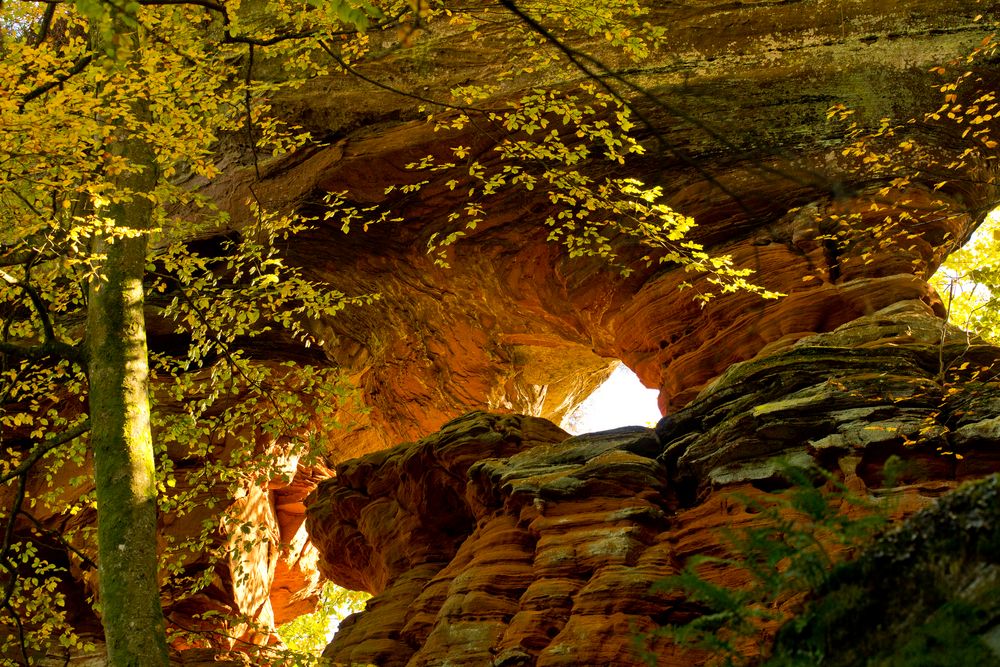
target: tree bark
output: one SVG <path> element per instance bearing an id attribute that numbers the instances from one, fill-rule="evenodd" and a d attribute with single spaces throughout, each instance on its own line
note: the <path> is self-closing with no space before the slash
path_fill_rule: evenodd
<path id="1" fill-rule="evenodd" d="M 117 667 L 155 667 L 169 665 L 157 570 L 157 518 L 155 464 L 151 437 L 143 279 L 153 205 L 145 195 L 157 184 L 156 158 L 148 144 L 123 127 L 109 151 L 124 156 L 136 171 L 118 178 L 116 195 L 124 198 L 97 212 L 114 222 L 114 229 L 95 238 L 92 247 L 99 266 L 98 276 L 90 281 L 86 340 L 88 357 L 89 399 L 98 517 L 98 551 L 100 606 L 108 652 L 108 664 Z M 116 19 L 117 39 L 131 39 L 137 49 L 139 38 Z M 149 115 L 140 101 L 132 108 L 140 118 Z"/>

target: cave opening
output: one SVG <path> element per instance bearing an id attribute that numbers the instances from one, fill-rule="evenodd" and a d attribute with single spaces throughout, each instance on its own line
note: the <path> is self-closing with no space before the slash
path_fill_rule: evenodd
<path id="1" fill-rule="evenodd" d="M 1000 208 L 996 208 L 987 215 L 982 223 L 963 245 L 950 253 L 929 280 L 942 300 L 950 323 L 962 329 L 992 341 L 1000 339 L 1000 327 L 992 314 L 998 304 L 998 279 L 1000 275 L 1000 254 L 997 249 L 1000 238 Z"/>
<path id="2" fill-rule="evenodd" d="M 657 402 L 659 390 L 646 388 L 633 371 L 620 362 L 608 378 L 600 385 L 573 411 L 564 418 L 559 426 L 573 435 L 584 433 L 608 430 L 625 426 L 640 426 L 653 427 L 661 417 Z"/>

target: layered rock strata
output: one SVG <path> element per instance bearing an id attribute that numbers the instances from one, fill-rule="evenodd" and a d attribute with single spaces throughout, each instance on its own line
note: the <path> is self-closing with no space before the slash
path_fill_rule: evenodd
<path id="1" fill-rule="evenodd" d="M 653 583 L 678 572 L 691 555 L 724 555 L 721 530 L 753 525 L 760 518 L 734 499 L 738 493 L 753 496 L 781 484 L 778 460 L 816 463 L 836 474 L 858 495 L 893 498 L 894 511 L 904 515 L 929 504 L 962 481 L 1000 469 L 995 421 L 1000 420 L 1000 349 L 978 343 L 945 325 L 923 303 L 908 300 L 846 324 L 830 333 L 803 338 L 783 351 L 734 366 L 684 409 L 662 420 L 655 429 L 628 428 L 570 438 L 539 418 L 472 414 L 454 421 L 429 438 L 340 465 L 335 478 L 321 483 L 310 502 L 307 524 L 322 555 L 324 574 L 343 585 L 375 593 L 366 611 L 347 620 L 323 655 L 337 663 L 391 665 L 643 665 L 637 636 L 659 626 L 688 620 L 699 609 L 678 592 L 654 592 Z M 663 665 L 691 665 L 699 660 L 658 639 L 649 646 Z M 882 466 L 891 454 L 904 460 L 903 477 L 887 487 Z M 717 581 L 739 586 L 741 574 L 721 567 L 710 575 Z"/>
<path id="2" fill-rule="evenodd" d="M 436 133 L 408 99 L 345 76 L 322 77 L 276 101 L 288 117 L 327 142 L 264 165 L 260 181 L 235 148 L 218 157 L 225 175 L 210 185 L 191 183 L 231 214 L 236 229 L 245 222 L 250 184 L 266 205 L 314 211 L 325 193 L 346 191 L 349 204 L 390 208 L 406 222 L 344 235 L 334 220 L 289 242 L 288 258 L 347 294 L 381 293 L 378 307 L 352 309 L 312 324 L 327 343 L 315 361 L 341 366 L 359 388 L 364 409 L 342 415 L 354 428 L 326 445 L 331 464 L 426 435 L 471 409 L 526 413 L 557 420 L 599 383 L 615 360 L 625 360 L 648 386 L 661 389 L 661 405 L 691 438 L 691 411 L 673 414 L 730 365 L 760 356 L 764 360 L 806 338 L 905 300 L 919 300 L 941 313 L 937 298 L 922 279 L 980 221 L 992 193 L 986 186 L 935 189 L 932 181 L 881 194 L 888 181 L 843 169 L 844 130 L 826 123 L 826 110 L 837 102 L 856 108 L 863 126 L 884 117 L 905 119 L 939 106 L 928 68 L 969 51 L 986 32 L 974 17 L 984 9 L 963 0 L 887 2 L 864 0 L 843 5 L 820 2 L 653 2 L 648 21 L 671 28 L 670 37 L 653 63 L 628 75 L 674 109 L 642 107 L 653 125 L 641 131 L 650 155 L 627 166 L 628 173 L 668 193 L 669 203 L 698 222 L 695 238 L 715 254 L 731 254 L 738 265 L 757 269 L 760 282 L 789 296 L 773 303 L 738 294 L 698 306 L 677 285 L 692 280 L 695 290 L 709 288 L 704 279 L 667 264 L 641 268 L 626 279 L 600 261 L 573 259 L 545 240 L 550 202 L 509 190 L 492 199 L 485 223 L 458 244 L 452 270 L 435 268 L 424 251 L 430 234 L 449 231 L 446 214 L 465 203 L 440 177 L 415 195 L 386 195 L 386 187 L 423 179 L 403 166 L 428 154 L 448 157 L 454 144 L 470 145 L 487 162 L 494 144 L 475 132 Z M 252 552 L 249 580 L 235 576 L 236 562 L 218 568 L 213 585 L 183 607 L 165 590 L 167 613 L 179 626 L 196 627 L 195 616 L 208 610 L 243 613 L 259 620 L 260 628 L 204 625 L 206 641 L 220 648 L 272 641 L 272 625 L 310 607 L 314 582 L 301 525 L 301 497 L 324 473 L 302 468 L 288 491 L 277 480 L 268 488 L 206 490 L 203 499 L 256 520 L 273 542 Z M 721 439 L 672 450 L 674 458 L 631 452 L 643 474 L 610 484 L 608 503 L 624 494 L 643 499 L 619 527 L 641 543 L 660 526 L 653 507 L 669 516 L 676 493 L 687 499 L 710 479 L 724 483 L 741 448 Z M 428 33 L 424 62 L 447 64 L 428 73 L 403 50 L 392 50 L 362 66 L 369 77 L 444 100 L 452 86 L 489 79 L 501 58 L 518 57 L 508 42 L 492 41 L 488 26 L 483 41 L 458 43 L 447 34 Z M 586 581 L 567 576 L 562 593 L 542 591 L 518 619 L 532 651 L 546 650 L 563 626 L 530 629 L 530 618 L 547 618 L 548 598 L 569 600 Z M 67 600 L 84 635 L 100 634 L 86 597 L 95 582 L 75 556 L 65 552 Z M 917 217 L 892 242 L 875 248 L 870 239 L 894 206 Z M 455 536 L 507 503 L 508 498 L 473 498 Z M 180 541 L 199 535 L 201 523 L 165 516 L 161 536 Z M 55 512 L 39 517 L 48 529 L 94 526 L 93 513 L 68 517 Z M 945 156 L 957 151 L 954 135 L 937 129 L 922 137 Z M 408 583 L 411 594 L 453 558 L 440 554 Z M 363 585 L 375 591 L 396 581 L 404 558 Z M 416 654 L 429 612 L 398 638 Z M 852 215 L 859 236 L 841 243 L 829 240 Z M 965 183 L 982 182 L 982 165 L 967 165 L 956 177 Z M 193 577 L 206 574 L 206 559 L 196 554 L 183 564 Z M 58 474 L 86 480 L 71 492 L 89 493 L 87 461 L 80 469 Z M 532 498 L 518 496 L 509 503 L 527 502 L 525 520 L 545 517 Z M 578 447 L 550 430 L 539 426 L 554 447 Z M 298 352 L 275 348 L 254 352 L 265 358 L 294 356 Z M 527 537 L 515 559 L 533 560 L 534 545 Z M 470 609 L 493 609 L 490 598 L 473 596 Z M 488 593 L 499 599 L 522 599 L 515 589 Z M 567 82 L 577 73 L 549 72 L 549 79 Z M 210 546 L 224 549 L 231 536 L 217 534 Z M 502 650 L 519 651 L 514 629 Z M 584 454 L 567 454 L 573 465 L 587 467 Z M 705 521 L 714 520 L 710 503 L 699 506 Z M 441 638 L 438 653 L 461 640 Z M 616 623 L 634 613 L 609 610 Z M 666 568 L 650 554 L 650 572 Z M 33 527 L 23 522 L 17 528 L 26 537 Z M 44 540 L 46 549 L 63 549 L 56 541 Z M 513 82 L 505 100 L 521 92 Z M 331 568 L 336 547 L 327 541 Z"/>
<path id="3" fill-rule="evenodd" d="M 449 270 L 438 268 L 426 252 L 428 238 L 456 231 L 446 214 L 463 208 L 470 183 L 465 173 L 418 173 L 404 167 L 429 155 L 449 161 L 452 146 L 465 145 L 482 165 L 497 165 L 496 141 L 470 124 L 460 131 L 439 131 L 414 111 L 413 102 L 361 81 L 329 76 L 282 100 L 291 118 L 329 142 L 267 165 L 260 183 L 251 171 L 232 170 L 206 191 L 238 220 L 245 219 L 250 183 L 259 199 L 271 205 L 319 212 L 324 194 L 342 191 L 348 205 L 389 211 L 403 220 L 343 234 L 337 217 L 289 243 L 289 258 L 347 293 L 379 293 L 377 307 L 352 309 L 316 323 L 328 359 L 354 374 L 368 412 L 344 416 L 355 430 L 330 446 L 343 459 L 420 437 L 473 408 L 533 414 L 557 421 L 594 386 L 612 358 L 625 361 L 649 387 L 660 389 L 663 410 L 676 411 L 729 365 L 753 357 L 768 346 L 824 331 L 903 299 L 934 299 L 914 274 L 926 278 L 943 256 L 979 222 L 990 194 L 985 186 L 934 188 L 939 178 L 882 193 L 893 177 L 866 172 L 844 156 L 845 126 L 827 121 L 827 110 L 837 102 L 855 110 L 860 127 L 877 126 L 882 117 L 905 121 L 941 106 L 930 68 L 969 52 L 986 34 L 967 2 L 885 2 L 865 1 L 834 9 L 822 2 L 651 4 L 651 23 L 670 26 L 670 36 L 651 64 L 628 71 L 629 80 L 651 94 L 635 101 L 651 125 L 638 130 L 649 154 L 626 162 L 627 175 L 664 190 L 667 202 L 698 223 L 692 237 L 717 255 L 732 255 L 737 265 L 758 271 L 753 279 L 789 296 L 774 303 L 739 294 L 700 306 L 690 294 L 717 288 L 674 265 L 635 265 L 627 280 L 601 260 L 569 257 L 546 239 L 545 218 L 556 212 L 545 192 L 507 188 L 483 200 L 484 220 L 456 243 Z M 455 44 L 453 34 L 429 31 L 425 48 L 448 65 L 426 80 L 406 62 L 406 51 L 394 51 L 361 65 L 367 77 L 438 99 L 463 82 L 479 80 L 522 52 L 505 38 L 502 21 L 474 44 Z M 943 163 L 961 151 L 960 129 L 918 123 L 915 136 L 940 151 Z M 985 165 L 968 163 L 955 176 L 956 182 L 983 183 Z M 884 219 L 912 213 L 904 229 L 880 230 Z M 552 70 L 544 76 L 569 84 L 579 73 Z M 521 93 L 513 83 L 495 103 L 506 104 Z M 626 260 L 641 251 L 616 238 Z M 399 185 L 428 181 L 418 192 L 402 192 Z M 605 55 L 603 45 L 579 43 L 579 48 Z M 594 161 L 594 177 L 601 178 L 611 168 Z M 687 281 L 695 285 L 686 294 L 676 288 Z M 853 226 L 852 238 L 834 236 Z M 887 243 L 873 249 L 876 235 Z"/>

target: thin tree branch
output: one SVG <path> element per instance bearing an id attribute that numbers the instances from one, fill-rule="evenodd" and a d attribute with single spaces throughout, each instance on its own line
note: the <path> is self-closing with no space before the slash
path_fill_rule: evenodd
<path id="1" fill-rule="evenodd" d="M 16 477 L 22 477 L 47 453 L 60 446 L 89 431 L 90 427 L 90 422 L 89 418 L 79 424 L 47 439 L 36 445 L 22 462 L 12 471 L 0 476 L 0 483 L 4 483 Z M 1 552 L 0 559 L 4 556 Z"/>
<path id="2" fill-rule="evenodd" d="M 607 82 L 606 78 L 612 79 L 647 99 L 655 106 L 703 131 L 724 147 L 742 152 L 740 148 L 701 120 L 664 101 L 661 97 L 630 81 L 597 59 L 566 44 L 533 18 L 520 9 L 513 0 L 499 0 L 501 5 L 516 16 L 558 50 L 578 69 L 630 110 L 653 134 L 660 146 L 693 168 L 719 190 L 731 198 L 748 214 L 752 214 L 739 197 L 698 165 L 695 160 L 666 141 L 662 134 L 634 104 L 625 98 Z M 836 197 L 845 195 L 843 184 L 815 174 L 807 174 L 812 178 L 806 179 L 762 163 L 757 163 L 756 170 L 802 185 L 822 188 Z M 584 61 L 601 71 L 593 71 Z"/>
<path id="3" fill-rule="evenodd" d="M 12 286 L 17 287 L 27 294 L 37 315 L 40 320 L 43 331 L 43 345 L 51 344 L 58 342 L 49 314 L 47 306 L 39 293 L 30 283 L 27 279 L 19 281 L 5 271 L 0 268 L 0 279 Z M 25 265 L 25 273 L 27 274 L 29 270 Z"/>
<path id="4" fill-rule="evenodd" d="M 314 29 L 307 30 L 300 32 L 274 36 L 267 39 L 242 36 L 234 36 L 228 30 L 223 38 L 222 43 L 227 44 L 245 44 L 251 46 L 258 46 L 263 47 L 275 45 L 287 41 L 308 38 L 321 34 L 322 31 Z M 324 33 L 334 35 L 355 34 L 352 32 L 340 31 L 335 33 Z"/>
<path id="5" fill-rule="evenodd" d="M 177 289 L 182 298 L 192 310 L 205 327 L 207 333 L 219 348 L 229 365 L 252 387 L 256 388 L 264 394 L 275 410 L 275 414 L 282 423 L 290 435 L 292 430 L 280 407 L 269 389 L 250 377 L 234 358 L 228 345 L 221 340 L 205 315 L 187 293 L 183 286 L 178 283 Z M 155 274 L 165 277 L 170 277 L 163 274 Z"/>
<path id="6" fill-rule="evenodd" d="M 17 629 L 18 640 L 25 666 L 30 664 L 28 656 L 23 626 L 20 619 L 20 615 L 11 602 L 19 577 L 16 569 L 11 562 L 9 555 L 13 540 L 13 533 L 16 517 L 20 511 L 25 497 L 27 478 L 27 474 L 24 472 L 17 475 L 18 484 L 13 503 L 13 508 L 5 526 L 3 541 L 0 547 L 0 564 L 8 573 L 9 578 L 4 589 L 3 598 L 0 607 L 7 609 L 11 614 Z"/>
<path id="7" fill-rule="evenodd" d="M 55 10 L 56 8 L 54 4 L 47 5 L 44 13 L 39 25 L 38 30 L 32 40 L 32 45 L 37 46 L 44 42 L 48 36 L 54 16 Z"/>
<path id="8" fill-rule="evenodd" d="M 187 626 L 179 622 L 169 614 L 166 618 L 167 622 L 185 632 L 202 636 L 211 635 L 230 640 L 238 644 L 243 644 L 247 646 L 247 651 L 256 650 L 259 652 L 265 652 L 282 656 L 287 656 L 288 649 L 281 649 L 273 646 L 256 644 L 245 639 L 233 636 L 221 631 L 209 628 L 195 629 Z"/>
<path id="9" fill-rule="evenodd" d="M 10 612 L 14 621 L 16 627 L 19 646 L 24 663 L 24 665 L 29 665 L 30 661 L 28 656 L 26 639 L 23 626 L 18 612 L 8 600 L 3 606 Z M 16 581 L 16 577 L 12 576 L 12 581 Z"/>
<path id="10" fill-rule="evenodd" d="M 56 531 L 48 529 L 34 516 L 23 509 L 18 512 L 36 526 L 36 529 L 44 535 L 56 541 L 79 558 L 82 566 L 88 569 L 96 570 L 98 566 L 94 561 L 71 545 L 65 537 Z"/>
<path id="11" fill-rule="evenodd" d="M 151 6 L 182 5 L 199 6 L 218 13 L 224 16 L 228 16 L 225 6 L 211 0 L 139 0 L 139 4 L 143 6 Z"/>
<path id="12" fill-rule="evenodd" d="M 10 564 L 9 553 L 11 548 L 16 517 L 22 506 L 26 491 L 27 476 L 25 471 L 17 473 L 18 484 L 13 503 L 13 508 L 7 520 L 4 530 L 3 542 L 0 546 L 0 561 L 13 575 L 14 571 Z M 1 607 L 8 604 L 12 595 L 15 582 L 8 582 Z"/>
<path id="13" fill-rule="evenodd" d="M 648 117 L 610 85 L 602 74 L 594 71 L 582 61 L 586 59 L 594 62 L 608 73 L 608 69 L 592 58 L 569 46 L 560 40 L 546 28 L 519 8 L 512 0 L 500 0 L 500 4 L 516 16 L 530 28 L 550 43 L 589 79 L 595 82 L 617 101 L 627 107 L 636 118 L 652 132 L 662 151 L 670 153 L 692 168 L 710 183 L 735 202 L 749 217 L 754 214 L 746 205 L 742 198 L 726 186 L 683 151 L 666 140 L 663 135 Z"/>
<path id="14" fill-rule="evenodd" d="M 244 83 L 244 102 L 247 130 L 247 137 L 250 149 L 252 154 L 256 180 L 260 182 L 261 178 L 259 163 L 252 113 L 252 101 L 251 92 L 252 74 L 254 62 L 254 54 L 255 44 L 251 42 L 248 46 L 248 57 L 247 68 Z M 251 185 L 251 193 L 256 201 L 257 198 Z M 258 200 L 258 207 L 260 203 Z"/>
<path id="15" fill-rule="evenodd" d="M 35 88 L 24 95 L 18 103 L 18 111 L 23 113 L 26 104 L 40 97 L 51 90 L 61 85 L 84 70 L 93 61 L 93 56 L 89 54 L 77 61 L 75 65 L 69 70 L 53 80 Z"/>
<path id="16" fill-rule="evenodd" d="M 0 267 L 6 267 L 17 266 L 27 264 L 35 261 L 38 256 L 38 252 L 34 249 L 26 250 L 18 250 L 14 248 L 7 250 L 0 244 Z"/>
<path id="17" fill-rule="evenodd" d="M 451 104 L 428 98 L 396 88 L 367 76 L 351 66 L 333 51 L 325 40 L 317 40 L 320 46 L 340 67 L 353 76 L 374 86 L 395 94 L 429 104 L 447 109 L 484 114 L 489 112 L 479 108 Z"/>
<path id="18" fill-rule="evenodd" d="M 0 355 L 7 355 L 30 361 L 39 361 L 51 357 L 57 357 L 85 365 L 86 359 L 79 345 L 71 345 L 57 341 L 35 345 L 26 345 L 0 341 Z"/>

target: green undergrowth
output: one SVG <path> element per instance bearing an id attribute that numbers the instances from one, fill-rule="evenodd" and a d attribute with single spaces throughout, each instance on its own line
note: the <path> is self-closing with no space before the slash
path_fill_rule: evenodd
<path id="1" fill-rule="evenodd" d="M 790 486 L 763 499 L 736 497 L 739 502 L 759 519 L 752 527 L 725 531 L 726 557 L 692 557 L 680 574 L 659 582 L 655 589 L 682 594 L 687 603 L 699 606 L 701 614 L 686 623 L 666 626 L 636 639 L 648 664 L 658 664 L 652 645 L 664 637 L 692 651 L 691 655 L 708 655 L 707 665 L 789 667 L 825 666 L 914 667 L 1000 664 L 1000 476 L 996 475 L 965 485 L 896 527 L 886 530 L 889 506 L 871 499 L 858 497 L 826 471 L 797 469 L 785 464 L 781 467 Z M 718 566 L 740 570 L 747 584 L 735 590 L 713 582 L 707 573 Z M 887 463 L 888 488 L 901 467 L 897 459 Z M 764 626 L 780 627 L 773 643 Z"/>
<path id="2" fill-rule="evenodd" d="M 1000 475 L 996 474 L 964 485 L 878 539 L 856 559 L 835 568 L 802 613 L 780 630 L 769 667 L 815 665 L 883 667 L 917 667 L 1000 664 Z"/>

